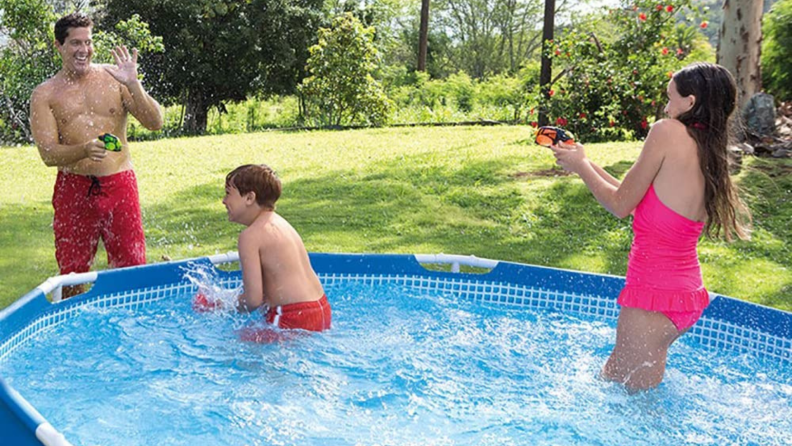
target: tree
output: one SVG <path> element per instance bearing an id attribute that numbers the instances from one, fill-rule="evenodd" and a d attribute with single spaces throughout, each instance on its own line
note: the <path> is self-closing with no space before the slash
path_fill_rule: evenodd
<path id="1" fill-rule="evenodd" d="M 762 58 L 763 80 L 768 91 L 780 99 L 785 100 L 792 100 L 792 0 L 781 0 L 773 6 L 772 10 L 766 15 L 763 21 L 763 29 L 764 37 L 762 49 Z"/>
<path id="2" fill-rule="evenodd" d="M 45 0 L 33 0 L 22 2 L 11 0 L 0 0 L 0 29 L 7 34 L 8 40 L 5 46 L 0 49 L 0 122 L 5 123 L 0 130 L 0 139 L 6 142 L 19 141 L 31 141 L 28 119 L 30 93 L 37 85 L 56 72 L 58 68 L 58 60 L 52 46 L 53 37 L 52 25 L 56 19 L 55 13 Z"/>
<path id="3" fill-rule="evenodd" d="M 740 108 L 750 99 L 752 95 L 760 91 L 762 86 L 760 62 L 762 34 L 761 23 L 763 11 L 763 2 L 754 0 L 725 0 L 723 4 L 723 20 L 719 34 L 719 40 L 717 52 L 717 63 L 728 69 L 736 80 L 738 92 L 738 101 Z"/>
<path id="4" fill-rule="evenodd" d="M 555 0 L 545 0 L 544 21 L 543 19 L 542 50 L 540 80 L 540 90 L 546 101 L 550 101 L 550 86 L 552 70 L 552 61 L 550 57 L 551 52 L 549 47 L 552 46 L 554 35 Z M 543 106 L 539 113 L 539 126 L 545 126 L 548 124 L 548 117 Z"/>
<path id="5" fill-rule="evenodd" d="M 310 48 L 310 57 L 307 63 L 307 69 L 310 75 L 303 80 L 300 91 L 308 101 L 309 118 L 313 117 L 317 123 L 327 126 L 338 126 L 346 124 L 381 124 L 385 122 L 390 104 L 379 82 L 374 79 L 373 74 L 378 67 L 379 55 L 373 43 L 374 27 L 364 27 L 352 13 L 346 13 L 335 18 L 330 29 L 320 28 L 318 43 Z M 315 109 L 318 113 L 312 114 Z"/>
<path id="6" fill-rule="evenodd" d="M 417 69 L 419 71 L 426 71 L 426 63 L 428 40 L 428 26 L 429 18 L 430 0 L 422 0 L 421 5 L 419 41 L 419 45 Z"/>
<path id="7" fill-rule="evenodd" d="M 453 42 L 453 50 L 450 56 L 455 66 L 455 71 L 462 70 L 474 78 L 480 79 L 506 71 L 513 73 L 517 71 L 525 59 L 530 58 L 540 45 L 539 32 L 535 24 L 541 22 L 541 16 L 543 0 L 437 0 L 432 20 L 437 23 L 433 28 L 444 29 Z"/>
<path id="8" fill-rule="evenodd" d="M 304 75 L 303 69 L 308 55 L 307 49 L 321 20 L 322 0 L 106 0 L 106 14 L 102 24 L 108 26 L 119 20 L 137 13 L 149 24 L 153 33 L 162 36 L 166 51 L 161 55 L 141 59 L 141 67 L 149 76 L 149 93 L 165 104 L 179 103 L 187 105 L 183 130 L 188 133 L 202 133 L 206 128 L 208 112 L 213 106 L 222 110 L 225 101 L 241 101 L 254 94 L 292 93 Z"/>

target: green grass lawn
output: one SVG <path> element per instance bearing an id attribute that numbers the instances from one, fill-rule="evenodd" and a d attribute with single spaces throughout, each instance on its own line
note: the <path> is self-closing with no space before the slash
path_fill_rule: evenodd
<path id="1" fill-rule="evenodd" d="M 530 144 L 526 127 L 495 127 L 394 128 L 331 132 L 271 132 L 160 140 L 131 144 L 139 183 L 150 262 L 159 262 L 166 256 L 175 260 L 235 250 L 237 234 L 243 227 L 227 222 L 222 200 L 225 173 L 243 163 L 268 163 L 279 172 L 285 187 L 277 209 L 301 233 L 310 252 L 426 253 L 472 254 L 481 257 L 610 274 L 624 275 L 631 238 L 630 219 L 618 220 L 600 207 L 579 179 L 556 169 L 550 151 Z M 701 241 L 700 252 L 707 287 L 713 291 L 792 311 L 792 257 L 789 244 L 792 233 L 792 165 L 790 161 L 747 159 L 738 177 L 754 213 L 755 229 L 753 241 L 732 243 Z M 51 195 L 56 171 L 43 165 L 34 147 L 0 148 L 4 160 L 0 168 L 0 308 L 6 306 L 57 272 L 53 247 Z M 640 152 L 640 142 L 588 145 L 589 156 L 616 176 L 622 176 Z M 104 268 L 107 262 L 101 247 L 95 268 Z"/>

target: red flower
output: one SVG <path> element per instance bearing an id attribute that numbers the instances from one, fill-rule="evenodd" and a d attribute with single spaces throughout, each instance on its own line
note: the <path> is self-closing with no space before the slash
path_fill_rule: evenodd
<path id="1" fill-rule="evenodd" d="M 561 51 L 558 49 L 555 50 L 555 55 L 557 56 L 561 54 Z"/>
<path id="2" fill-rule="evenodd" d="M 564 117 L 559 117 L 558 119 L 557 117 L 556 123 L 557 125 L 562 127 L 567 125 L 568 122 L 567 119 L 563 118 Z"/>
<path id="3" fill-rule="evenodd" d="M 677 56 L 678 55 L 682 55 L 684 52 L 684 50 L 680 48 L 679 47 L 676 51 Z"/>
<path id="4" fill-rule="evenodd" d="M 646 21 L 647 19 L 647 17 L 645 13 L 640 13 L 639 16 L 638 16 L 641 21 Z"/>
<path id="5" fill-rule="evenodd" d="M 614 122 L 616 121 L 610 120 L 609 125 L 610 127 L 614 127 L 616 123 Z"/>
<path id="6" fill-rule="evenodd" d="M 530 124 L 531 126 L 535 128 L 538 127 L 538 123 L 536 121 L 532 121 Z"/>
<path id="7" fill-rule="evenodd" d="M 658 11 L 662 11 L 664 8 L 665 7 L 661 4 L 657 4 L 659 5 L 656 5 L 656 10 Z"/>
<path id="8" fill-rule="evenodd" d="M 587 117 L 586 113 L 581 112 L 579 115 L 580 120 L 581 119 L 585 119 Z"/>
<path id="9" fill-rule="evenodd" d="M 673 12 L 674 8 L 674 6 L 673 5 L 669 5 L 666 7 L 666 11 L 670 13 Z"/>
<path id="10" fill-rule="evenodd" d="M 708 22 L 705 21 L 700 24 L 700 28 L 702 29 L 706 29 L 708 26 Z"/>
<path id="11" fill-rule="evenodd" d="M 550 97 L 554 96 L 555 92 L 555 91 L 551 89 L 552 90 L 549 90 L 548 94 Z"/>
<path id="12" fill-rule="evenodd" d="M 645 130 L 648 126 L 648 123 L 645 117 L 640 124 L 641 128 Z"/>
<path id="13" fill-rule="evenodd" d="M 669 53 L 669 49 L 667 47 L 663 47 L 661 52 L 662 52 L 663 55 L 667 55 Z"/>
<path id="14" fill-rule="evenodd" d="M 672 78 L 674 74 L 673 71 L 668 71 L 667 75 L 668 75 L 669 78 Z"/>

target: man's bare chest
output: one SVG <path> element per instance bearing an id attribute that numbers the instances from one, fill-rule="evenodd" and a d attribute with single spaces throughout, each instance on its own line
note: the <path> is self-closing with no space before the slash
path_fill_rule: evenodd
<path id="1" fill-rule="evenodd" d="M 124 108 L 119 85 L 89 84 L 79 88 L 72 87 L 62 90 L 50 103 L 53 114 L 59 125 L 65 125 L 85 119 L 118 118 L 123 116 Z"/>

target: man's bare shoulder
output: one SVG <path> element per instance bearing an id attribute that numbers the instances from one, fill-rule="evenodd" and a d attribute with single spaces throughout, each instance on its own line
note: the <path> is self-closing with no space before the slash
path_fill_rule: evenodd
<path id="1" fill-rule="evenodd" d="M 53 95 L 57 88 L 57 85 L 61 82 L 57 79 L 57 75 L 48 79 L 35 87 L 32 93 L 32 98 L 36 98 L 45 100 L 49 98 Z"/>

